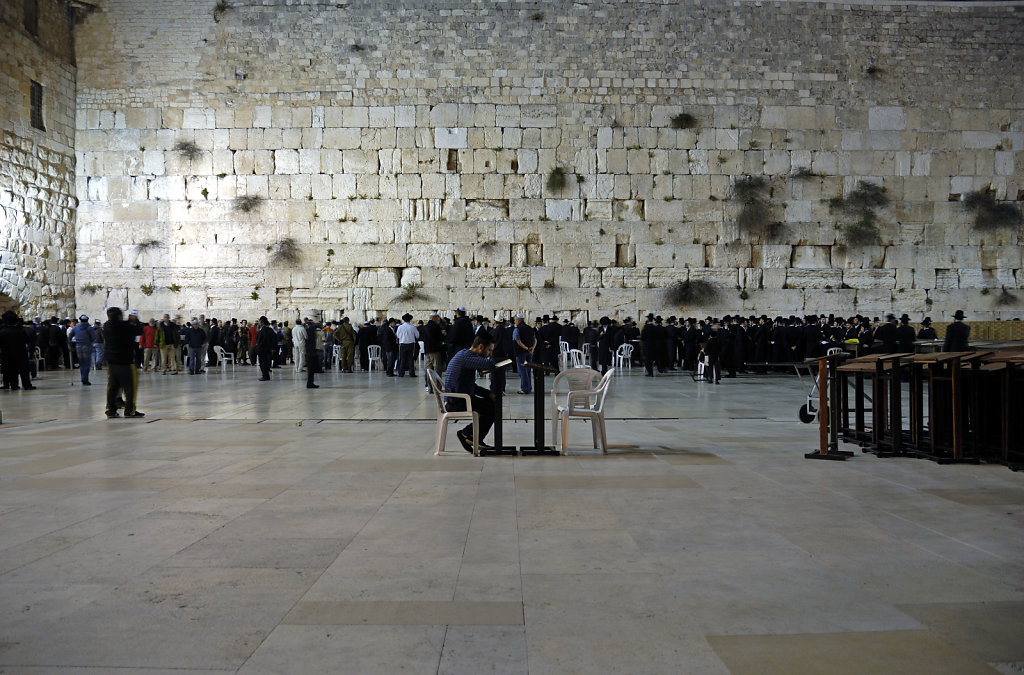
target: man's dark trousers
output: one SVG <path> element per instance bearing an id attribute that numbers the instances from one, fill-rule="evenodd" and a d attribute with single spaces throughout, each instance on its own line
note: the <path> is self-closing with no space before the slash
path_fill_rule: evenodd
<path id="1" fill-rule="evenodd" d="M 479 426 L 479 438 L 481 442 L 489 433 L 494 421 L 494 403 L 488 390 L 475 385 L 474 392 L 471 396 L 472 410 L 478 414 Z M 463 399 L 450 399 L 445 406 L 451 412 L 458 412 L 465 411 L 465 403 Z M 462 430 L 468 437 L 472 438 L 473 425 L 471 423 Z"/>
<path id="2" fill-rule="evenodd" d="M 264 379 L 269 379 L 272 365 L 271 362 L 273 355 L 273 351 L 258 351 L 258 357 L 259 367 L 261 371 L 261 377 Z"/>
<path id="3" fill-rule="evenodd" d="M 117 411 L 117 401 L 118 393 L 123 390 L 125 405 L 125 414 L 129 415 L 135 412 L 134 405 L 135 397 L 132 365 L 124 364 L 114 364 L 108 363 L 106 398 L 106 415 L 114 415 Z"/>

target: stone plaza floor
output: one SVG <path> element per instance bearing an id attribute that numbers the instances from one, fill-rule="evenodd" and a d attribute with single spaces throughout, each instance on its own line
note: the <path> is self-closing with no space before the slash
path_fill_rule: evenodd
<path id="1" fill-rule="evenodd" d="M 105 371 L 93 374 L 94 387 L 81 387 L 75 372 L 45 372 L 34 392 L 0 392 L 0 673 L 737 673 L 1024 673 L 1024 474 L 993 465 L 948 465 L 859 454 L 847 462 L 811 462 L 802 456 L 816 447 L 817 429 L 796 419 L 808 385 L 792 376 L 740 377 L 712 386 L 679 374 L 649 379 L 639 369 L 615 374 L 609 399 L 609 456 L 592 451 L 586 422 L 572 423 L 570 457 L 471 457 L 459 448 L 452 427 L 445 455 L 432 456 L 436 412 L 421 380 L 327 373 L 313 391 L 289 368 L 274 371 L 273 382 L 257 382 L 254 368 L 195 376 L 140 374 L 142 420 L 103 419 Z M 527 444 L 532 437 L 532 399 L 506 397 L 506 443 Z"/>

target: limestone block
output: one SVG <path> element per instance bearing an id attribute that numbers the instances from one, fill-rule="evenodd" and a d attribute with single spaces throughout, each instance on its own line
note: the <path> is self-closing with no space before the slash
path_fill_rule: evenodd
<path id="1" fill-rule="evenodd" d="M 295 174 L 299 173 L 299 158 L 297 150 L 284 149 L 274 150 L 274 159 L 275 173 L 280 174 Z"/>
<path id="2" fill-rule="evenodd" d="M 626 268 L 616 267 L 612 267 L 601 270 L 601 288 L 611 288 L 622 287 L 624 283 L 624 273 Z"/>
<path id="3" fill-rule="evenodd" d="M 824 268 L 819 270 L 810 268 L 798 269 L 787 269 L 786 283 L 792 288 L 841 288 L 843 281 L 843 274 L 842 270 Z"/>
<path id="4" fill-rule="evenodd" d="M 361 145 L 361 130 L 357 128 L 325 128 L 323 132 L 323 142 L 323 148 L 349 150 L 359 149 Z"/>
<path id="5" fill-rule="evenodd" d="M 709 266 L 719 268 L 745 268 L 751 266 L 751 247 L 749 244 L 737 243 L 728 243 L 724 244 L 712 245 L 707 247 L 707 257 Z"/>
<path id="6" fill-rule="evenodd" d="M 495 105 L 495 127 L 520 127 L 521 117 L 520 106 L 516 105 Z"/>
<path id="7" fill-rule="evenodd" d="M 613 209 L 616 220 L 631 221 L 639 221 L 644 220 L 644 202 L 639 200 L 627 200 L 617 200 L 613 202 Z"/>
<path id="8" fill-rule="evenodd" d="M 429 115 L 430 126 L 437 127 L 455 127 L 458 123 L 458 105 L 451 103 L 442 103 L 431 107 Z"/>
<path id="9" fill-rule="evenodd" d="M 623 270 L 622 286 L 626 288 L 646 288 L 649 284 L 649 274 L 647 268 L 628 268 Z"/>
<path id="10" fill-rule="evenodd" d="M 254 173 L 260 175 L 267 175 L 275 173 L 274 158 L 273 152 L 269 150 L 253 150 L 254 166 Z"/>
<path id="11" fill-rule="evenodd" d="M 847 269 L 843 271 L 843 283 L 851 288 L 860 289 L 890 289 L 895 288 L 895 271 L 891 269 Z"/>
<path id="12" fill-rule="evenodd" d="M 385 244 L 376 245 L 370 244 L 349 244 L 336 249 L 334 264 L 342 266 L 361 267 L 375 266 L 384 267 L 403 267 L 407 264 L 406 247 L 401 245 Z"/>
<path id="13" fill-rule="evenodd" d="M 667 268 L 650 268 L 648 276 L 649 284 L 659 289 L 667 288 L 676 283 L 686 281 L 689 277 L 689 270 L 677 267 L 669 267 Z"/>
<path id="14" fill-rule="evenodd" d="M 363 267 L 358 270 L 356 285 L 364 287 L 394 289 L 399 287 L 400 281 L 400 273 L 391 267 Z"/>
<path id="15" fill-rule="evenodd" d="M 511 259 L 510 254 L 511 244 L 501 241 L 494 243 L 488 243 L 495 240 L 484 240 L 481 244 L 474 249 L 474 261 L 479 265 L 485 265 L 493 268 L 509 266 Z"/>
<path id="16" fill-rule="evenodd" d="M 543 104 L 528 104 L 521 107 L 520 114 L 520 126 L 525 127 L 554 127 L 556 123 L 556 106 Z"/>
<path id="17" fill-rule="evenodd" d="M 579 280 L 578 284 L 580 288 L 600 288 L 602 284 L 601 275 L 601 270 L 593 268 L 586 268 L 578 270 Z"/>
<path id="18" fill-rule="evenodd" d="M 649 199 L 644 201 L 644 209 L 645 219 L 649 221 L 662 222 L 677 222 L 684 219 L 683 204 L 682 200 Z"/>
<path id="19" fill-rule="evenodd" d="M 674 254 L 675 246 L 668 244 L 641 244 L 637 243 L 635 248 L 636 262 L 636 266 L 645 268 L 656 267 L 674 267 Z"/>
<path id="20" fill-rule="evenodd" d="M 434 130 L 434 148 L 468 148 L 467 128 L 449 128 L 439 127 Z"/>
<path id="21" fill-rule="evenodd" d="M 826 268 L 831 266 L 830 257 L 831 259 L 830 247 L 826 246 L 794 246 L 790 263 L 793 268 L 807 268 L 811 269 L 820 268 Z"/>
<path id="22" fill-rule="evenodd" d="M 565 267 L 588 267 L 592 265 L 592 244 L 562 244 L 557 246 L 548 246 L 544 251 L 544 263 L 551 268 Z"/>
<path id="23" fill-rule="evenodd" d="M 345 150 L 343 158 L 343 165 L 346 173 L 363 174 L 373 174 L 377 173 L 379 166 L 378 155 L 376 151 L 353 150 Z"/>
<path id="24" fill-rule="evenodd" d="M 509 267 L 505 268 L 498 268 L 496 271 L 496 285 L 499 287 L 511 288 L 528 287 L 531 283 L 531 268 L 523 267 Z"/>
<path id="25" fill-rule="evenodd" d="M 408 264 L 415 266 L 442 267 L 450 267 L 453 263 L 453 244 L 409 244 L 407 247 Z"/>
<path id="26" fill-rule="evenodd" d="M 833 247 L 832 252 L 832 267 L 848 269 L 872 269 L 882 267 L 885 255 L 885 248 L 878 246 L 853 247 L 844 245 Z"/>
<path id="27" fill-rule="evenodd" d="M 701 244 L 676 244 L 674 247 L 674 264 L 676 267 L 695 268 L 706 266 L 706 257 L 705 246 Z"/>
<path id="28" fill-rule="evenodd" d="M 493 288 L 495 285 L 495 270 L 492 268 L 485 268 L 479 267 L 477 268 L 471 268 L 466 271 L 466 285 L 470 287 L 481 288 Z"/>
<path id="29" fill-rule="evenodd" d="M 509 218 L 509 209 L 510 205 L 508 200 L 468 200 L 465 207 L 466 218 L 470 220 L 505 220 Z"/>
<path id="30" fill-rule="evenodd" d="M 567 200 L 549 199 L 545 201 L 546 211 L 545 215 L 549 220 L 556 221 L 567 221 L 573 219 L 574 204 L 577 200 Z"/>
<path id="31" fill-rule="evenodd" d="M 370 127 L 395 127 L 395 110 L 393 106 L 371 106 L 368 111 Z"/>
<path id="32" fill-rule="evenodd" d="M 149 199 L 174 200 L 184 199 L 185 195 L 185 189 L 184 178 L 181 176 L 167 176 L 165 177 L 157 177 L 152 180 L 149 185 Z"/>
<path id="33" fill-rule="evenodd" d="M 608 221 L 612 220 L 612 200 L 589 199 L 585 201 L 584 213 L 587 220 L 597 220 Z"/>
<path id="34" fill-rule="evenodd" d="M 765 175 L 788 175 L 791 169 L 790 151 L 773 149 L 765 151 L 763 156 L 764 160 L 763 171 Z"/>

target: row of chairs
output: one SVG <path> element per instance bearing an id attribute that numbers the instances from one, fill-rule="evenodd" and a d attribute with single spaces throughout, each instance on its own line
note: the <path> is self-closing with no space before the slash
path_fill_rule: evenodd
<path id="1" fill-rule="evenodd" d="M 573 418 L 588 419 L 591 423 L 594 448 L 599 448 L 607 455 L 607 439 L 605 419 L 605 409 L 608 391 L 614 370 L 607 371 L 603 376 L 598 371 L 581 367 L 563 370 L 553 381 L 551 391 L 552 439 L 560 439 L 560 450 L 562 455 L 567 454 L 569 420 Z M 479 457 L 478 414 L 472 410 L 472 403 L 469 394 L 446 392 L 439 374 L 432 370 L 426 370 L 438 411 L 438 421 L 435 442 L 435 455 L 440 455 L 445 448 L 448 421 L 471 420 L 473 425 L 473 454 Z M 449 411 L 445 402 L 446 397 L 465 401 L 466 411 Z"/>
<path id="2" fill-rule="evenodd" d="M 562 369 L 571 368 L 585 368 L 590 361 L 591 346 L 588 342 L 583 344 L 583 349 L 571 349 L 567 342 L 561 340 L 559 344 L 560 350 L 560 365 Z M 634 347 L 629 344 L 622 344 L 617 348 L 613 358 L 612 367 L 630 369 Z"/>

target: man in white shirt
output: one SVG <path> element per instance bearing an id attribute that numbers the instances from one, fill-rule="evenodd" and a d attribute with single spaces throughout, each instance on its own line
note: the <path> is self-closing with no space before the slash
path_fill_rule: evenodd
<path id="1" fill-rule="evenodd" d="M 294 346 L 294 352 L 295 372 L 301 372 L 305 364 L 306 359 L 305 354 L 305 346 L 308 336 L 304 323 L 310 320 L 306 318 L 301 322 L 297 322 L 291 331 L 291 335 Z"/>
<path id="2" fill-rule="evenodd" d="M 412 315 L 408 313 L 402 316 L 402 324 L 397 328 L 396 333 L 399 345 L 399 357 L 398 376 L 403 378 L 407 369 L 411 377 L 416 378 L 415 365 L 416 354 L 415 352 L 419 338 L 419 331 L 411 322 L 413 318 Z"/>

